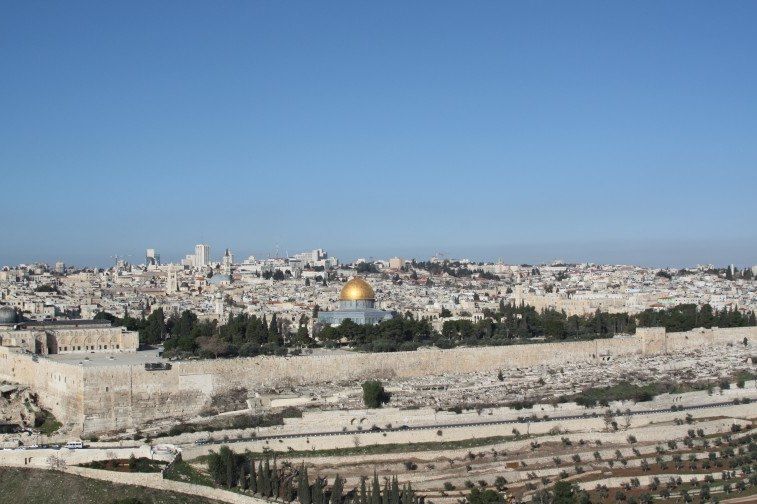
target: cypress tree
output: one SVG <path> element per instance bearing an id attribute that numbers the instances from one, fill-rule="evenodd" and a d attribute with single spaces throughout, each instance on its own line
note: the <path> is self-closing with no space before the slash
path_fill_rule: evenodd
<path id="1" fill-rule="evenodd" d="M 376 471 L 374 471 L 374 475 L 372 485 L 372 489 L 371 493 L 370 504 L 381 504 L 381 489 L 378 477 Z"/>
<path id="2" fill-rule="evenodd" d="M 400 504 L 400 492 L 399 487 L 398 480 L 396 476 L 392 477 L 391 491 L 390 500 L 390 504 Z"/>
<path id="3" fill-rule="evenodd" d="M 250 488 L 253 494 L 258 492 L 258 484 L 257 477 L 254 460 L 250 460 L 250 476 L 249 474 Z"/>
<path id="4" fill-rule="evenodd" d="M 413 492 L 411 487 L 409 483 L 405 485 L 405 486 L 402 493 L 402 498 L 401 500 L 402 504 L 413 504 Z"/>
<path id="5" fill-rule="evenodd" d="M 311 496 L 312 504 L 323 504 L 324 498 L 322 485 L 320 477 L 317 476 L 313 485 L 312 492 Z"/>
<path id="6" fill-rule="evenodd" d="M 311 496 L 309 484 L 308 479 L 307 470 L 303 463 L 303 465 L 299 473 L 298 498 L 301 504 L 311 504 Z"/>
<path id="7" fill-rule="evenodd" d="M 240 474 L 239 485 L 242 489 L 243 490 L 247 490 L 248 488 L 248 484 L 245 464 L 242 464 L 240 468 Z"/>
<path id="8" fill-rule="evenodd" d="M 262 462 L 261 460 L 258 464 L 257 479 L 257 493 L 264 497 L 264 474 Z"/>
<path id="9" fill-rule="evenodd" d="M 270 463 L 268 458 L 266 457 L 264 467 L 264 492 L 266 497 L 270 497 L 272 492 L 272 487 Z"/>
<path id="10" fill-rule="evenodd" d="M 368 500 L 366 486 L 366 479 L 365 477 L 361 477 L 360 490 L 359 499 L 358 500 L 359 504 L 368 504 Z"/>
<path id="11" fill-rule="evenodd" d="M 231 489 L 235 484 L 236 475 L 235 458 L 233 452 L 227 448 L 224 454 L 224 462 L 226 470 L 226 486 Z"/>
<path id="12" fill-rule="evenodd" d="M 284 478 L 282 493 L 282 499 L 287 503 L 292 501 L 293 499 L 292 476 L 288 476 Z"/>
<path id="13" fill-rule="evenodd" d="M 279 477 L 276 458 L 274 458 L 272 471 L 271 474 L 271 485 L 272 495 L 275 499 L 279 497 L 280 485 Z"/>
<path id="14" fill-rule="evenodd" d="M 341 504 L 342 501 L 343 483 L 338 473 L 335 477 L 334 483 L 332 487 L 331 500 L 331 504 Z"/>
<path id="15" fill-rule="evenodd" d="M 390 494 L 389 480 L 386 480 L 385 483 L 382 496 L 382 504 L 389 504 Z"/>

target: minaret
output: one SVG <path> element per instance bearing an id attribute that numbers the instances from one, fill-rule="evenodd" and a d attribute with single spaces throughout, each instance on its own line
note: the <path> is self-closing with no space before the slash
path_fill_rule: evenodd
<path id="1" fill-rule="evenodd" d="M 215 314 L 219 316 L 219 318 L 223 317 L 224 313 L 224 302 L 223 295 L 220 291 L 215 294 L 214 298 L 214 302 Z"/>

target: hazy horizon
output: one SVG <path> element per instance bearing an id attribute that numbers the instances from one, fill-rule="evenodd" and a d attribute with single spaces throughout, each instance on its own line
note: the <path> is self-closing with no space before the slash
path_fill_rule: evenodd
<path id="1" fill-rule="evenodd" d="M 445 258 L 490 262 L 502 261 L 507 264 L 542 264 L 560 260 L 570 263 L 622 264 L 659 268 L 675 268 L 692 267 L 702 264 L 712 264 L 718 267 L 723 267 L 733 264 L 739 268 L 757 265 L 749 256 L 732 255 L 725 261 L 707 255 L 711 245 L 704 241 L 684 244 L 687 252 L 681 255 L 680 248 L 682 244 L 664 243 L 652 246 L 648 244 L 618 243 L 563 244 L 549 243 L 531 245 L 523 244 L 519 245 L 451 247 L 399 247 L 390 249 L 382 248 L 371 250 L 362 247 L 334 249 L 324 244 L 314 244 L 310 246 L 288 247 L 279 244 L 278 251 L 280 257 L 318 248 L 322 248 L 345 263 L 362 258 L 368 260 L 388 259 L 397 256 L 407 259 L 426 260 L 441 252 Z M 194 243 L 181 250 L 171 247 L 165 249 L 152 245 L 138 250 L 134 249 L 84 256 L 45 253 L 32 258 L 13 260 L 0 256 L 0 267 L 43 262 L 51 265 L 58 260 L 79 267 L 108 267 L 114 264 L 116 255 L 133 264 L 143 264 L 146 248 L 155 248 L 160 255 L 163 263 L 178 263 L 187 254 L 194 253 Z M 237 263 L 252 255 L 259 259 L 276 256 L 276 243 L 269 249 L 244 247 L 239 248 L 216 245 L 212 242 L 207 242 L 211 247 L 211 259 L 219 261 L 226 248 L 230 248 Z M 727 256 L 729 247 L 733 245 L 722 241 L 719 255 Z M 588 245 L 595 252 L 585 255 L 580 252 Z"/>
<path id="2" fill-rule="evenodd" d="M 239 257 L 320 247 L 341 258 L 405 256 L 426 258 L 441 250 L 453 256 L 518 263 L 562 260 L 663 266 L 757 264 L 757 68 L 755 64 L 757 3 L 666 2 L 545 4 L 432 2 L 328 3 L 251 2 L 219 4 L 171 1 L 118 4 L 75 1 L 63 3 L 7 2 L 0 6 L 0 164 L 3 180 L 1 264 L 61 259 L 70 264 L 108 264 L 113 254 L 143 257 L 145 248 L 154 247 L 167 259 L 178 259 L 200 242 L 211 243 L 215 258 L 227 246 Z"/>

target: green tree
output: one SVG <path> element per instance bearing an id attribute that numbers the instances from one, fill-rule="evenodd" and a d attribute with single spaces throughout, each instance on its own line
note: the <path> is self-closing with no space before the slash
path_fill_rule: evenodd
<path id="1" fill-rule="evenodd" d="M 331 504 L 341 504 L 342 500 L 343 486 L 343 481 L 337 472 L 334 482 L 332 486 L 331 495 L 331 501 L 330 499 Z"/>
<path id="2" fill-rule="evenodd" d="M 145 326 L 139 330 L 139 339 L 141 343 L 150 345 L 159 344 L 163 339 L 166 332 L 164 312 L 162 308 L 155 310 L 147 317 Z"/>
<path id="3" fill-rule="evenodd" d="M 362 384 L 364 405 L 368 408 L 379 408 L 384 404 L 389 402 L 390 396 L 385 390 L 381 382 L 377 380 L 370 380 L 365 382 Z"/>
<path id="4" fill-rule="evenodd" d="M 554 494 L 553 503 L 556 504 L 575 504 L 577 499 L 572 487 L 571 484 L 565 481 L 558 481 L 554 486 L 553 490 Z"/>
<path id="5" fill-rule="evenodd" d="M 481 490 L 475 486 L 471 491 L 467 498 L 468 504 L 500 504 L 504 502 L 503 495 L 492 489 Z"/>
<path id="6" fill-rule="evenodd" d="M 299 472 L 299 476 L 297 496 L 300 503 L 303 504 L 311 504 L 311 496 L 309 482 L 307 473 L 307 469 L 303 464 Z"/>

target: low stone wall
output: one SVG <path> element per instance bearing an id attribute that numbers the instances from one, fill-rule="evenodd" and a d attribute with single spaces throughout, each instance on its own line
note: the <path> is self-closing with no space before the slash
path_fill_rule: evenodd
<path id="1" fill-rule="evenodd" d="M 589 440 L 601 439 L 603 443 L 627 444 L 627 436 L 632 430 L 640 442 L 660 442 L 685 437 L 691 426 L 687 424 L 678 426 L 669 424 L 676 419 L 682 419 L 687 412 L 663 412 L 631 417 L 630 431 L 605 432 L 604 420 L 600 417 L 584 419 L 529 422 L 461 427 L 446 427 L 408 431 L 346 433 L 342 435 L 270 439 L 236 442 L 231 438 L 229 445 L 237 452 L 247 450 L 258 452 L 268 449 L 284 452 L 291 450 L 300 451 L 327 450 L 360 446 L 391 444 L 404 444 L 455 441 L 502 436 L 512 436 L 514 428 L 521 434 L 548 435 L 539 439 L 540 442 L 559 441 L 564 435 L 576 442 L 580 437 Z M 753 404 L 726 406 L 718 409 L 717 413 L 728 418 L 698 423 L 696 428 L 702 428 L 707 434 L 727 430 L 733 423 L 746 424 L 741 418 L 754 417 Z M 218 446 L 203 445 L 184 448 L 183 454 L 185 461 L 206 454 Z M 506 443 L 510 448 L 528 446 L 532 440 L 525 439 Z M 712 410 L 693 410 L 694 417 L 701 418 L 712 414 Z M 550 430 L 558 426 L 565 433 L 549 437 Z M 266 431 L 265 436 L 276 436 L 275 431 Z M 437 434 L 437 430 L 442 432 L 441 436 Z"/>

